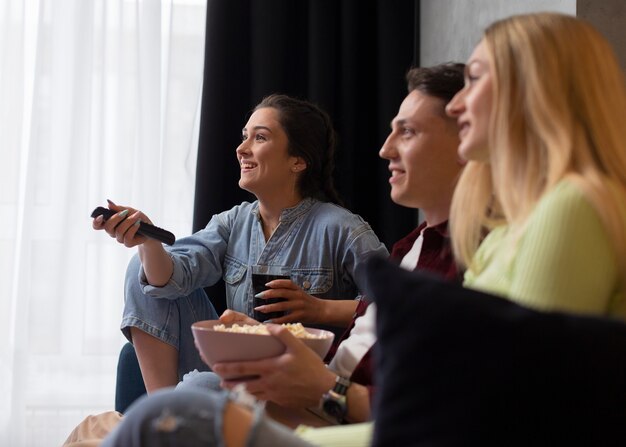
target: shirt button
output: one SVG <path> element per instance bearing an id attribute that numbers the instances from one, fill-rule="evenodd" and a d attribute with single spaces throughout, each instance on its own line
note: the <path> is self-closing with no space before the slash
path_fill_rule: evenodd
<path id="1" fill-rule="evenodd" d="M 303 287 L 303 289 L 307 290 L 311 288 L 311 282 L 307 280 L 305 280 L 302 285 Z"/>

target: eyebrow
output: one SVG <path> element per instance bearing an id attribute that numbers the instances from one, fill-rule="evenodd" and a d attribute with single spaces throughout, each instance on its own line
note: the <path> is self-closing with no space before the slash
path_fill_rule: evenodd
<path id="1" fill-rule="evenodd" d="M 403 118 L 404 119 L 400 119 L 394 120 L 396 119 L 391 120 L 390 124 L 390 128 L 393 128 L 394 124 L 398 125 L 396 126 L 402 126 L 406 124 L 407 120 Z"/>
<path id="2" fill-rule="evenodd" d="M 271 133 L 272 133 L 272 131 L 269 127 L 265 126 L 255 126 L 254 125 L 253 130 L 257 131 L 258 130 L 266 130 Z M 247 132 L 247 128 L 243 127 L 245 128 L 242 128 L 242 132 Z"/>

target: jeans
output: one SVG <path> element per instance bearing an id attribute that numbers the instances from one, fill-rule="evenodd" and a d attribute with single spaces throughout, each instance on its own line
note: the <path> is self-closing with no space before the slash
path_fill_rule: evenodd
<path id="1" fill-rule="evenodd" d="M 211 446 L 226 447 L 222 431 L 224 409 L 229 399 L 227 391 L 213 392 L 203 392 L 168 388 L 153 393 L 138 400 L 131 406 L 121 422 L 104 440 L 100 447 L 207 447 Z M 309 443 L 296 436 L 290 429 L 267 418 L 260 407 L 257 407 L 246 445 L 248 447 L 290 446 L 297 447 L 312 447 Z"/>
<path id="2" fill-rule="evenodd" d="M 216 374 L 210 371 L 203 371 L 193 370 L 184 375 L 182 381 L 177 384 L 176 390 L 192 390 L 218 391 L 222 390 L 221 383 L 221 378 Z"/>
<path id="3" fill-rule="evenodd" d="M 115 410 L 122 414 L 126 412 L 127 408 L 138 398 L 147 393 L 141 373 L 139 365 L 133 345 L 127 342 L 122 348 L 119 357 L 117 369 L 115 400 Z"/>
<path id="4" fill-rule="evenodd" d="M 218 319 L 218 314 L 203 289 L 194 290 L 190 295 L 172 299 L 150 297 L 144 294 L 138 280 L 140 264 L 139 258 L 136 254 L 131 260 L 127 269 L 125 284 L 125 306 L 121 329 L 125 336 L 131 341 L 130 327 L 135 327 L 178 349 L 179 357 L 178 373 L 180 378 L 186 373 L 195 369 L 202 371 L 208 370 L 208 366 L 202 361 L 195 346 L 191 329 L 191 324 L 197 321 L 214 319 Z"/>

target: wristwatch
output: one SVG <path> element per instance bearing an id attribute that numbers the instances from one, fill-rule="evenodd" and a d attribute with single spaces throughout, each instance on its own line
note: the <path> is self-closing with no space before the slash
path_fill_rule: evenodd
<path id="1" fill-rule="evenodd" d="M 348 379 L 337 375 L 334 387 L 322 396 L 322 409 L 325 414 L 335 420 L 339 423 L 343 423 L 347 410 L 346 394 L 351 383 Z"/>

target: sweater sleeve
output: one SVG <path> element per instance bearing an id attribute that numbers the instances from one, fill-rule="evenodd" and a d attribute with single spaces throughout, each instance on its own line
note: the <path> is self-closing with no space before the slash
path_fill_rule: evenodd
<path id="1" fill-rule="evenodd" d="M 559 310 L 598 314 L 605 314 L 609 301 L 616 292 L 618 277 L 615 254 L 598 214 L 579 189 L 571 183 L 565 182 L 559 185 L 540 202 L 528 221 L 524 234 L 518 242 L 516 259 L 512 264 L 513 271 L 511 277 L 510 298 L 523 304 L 546 310 Z"/>

